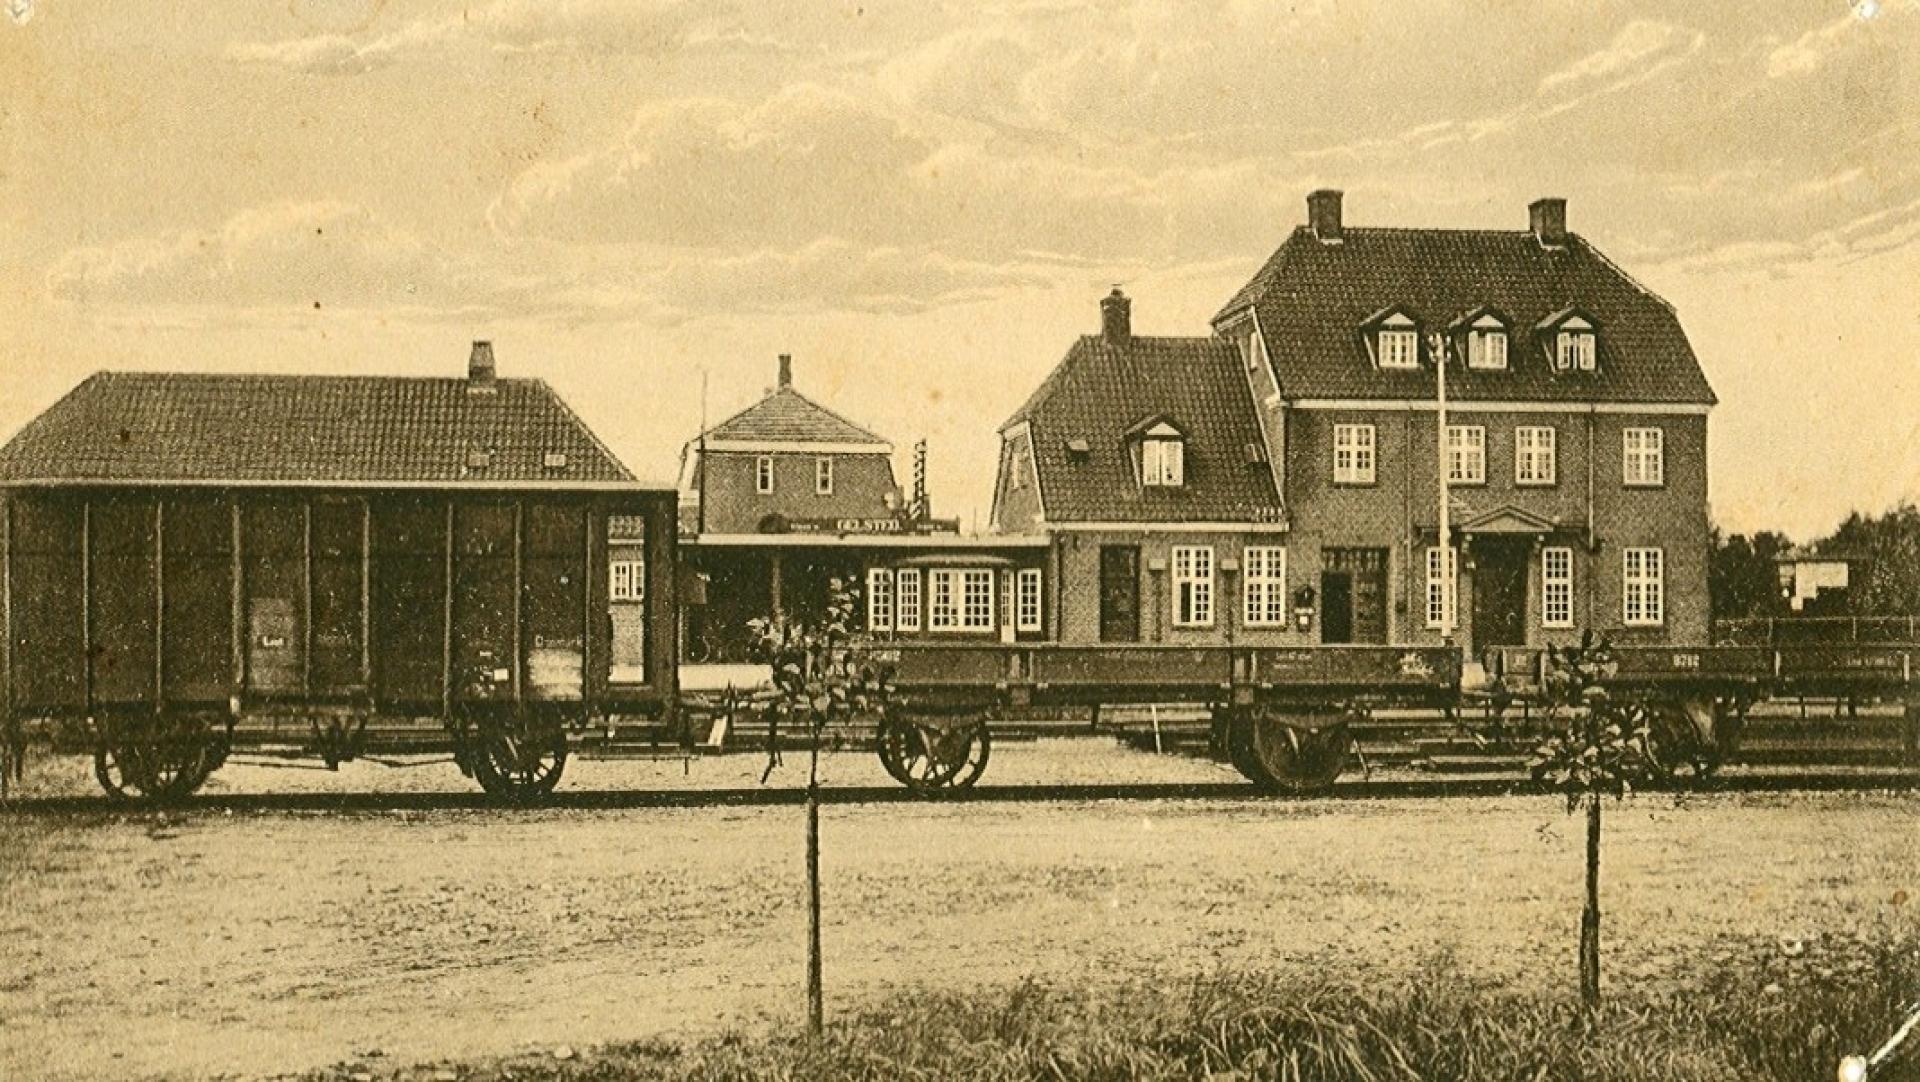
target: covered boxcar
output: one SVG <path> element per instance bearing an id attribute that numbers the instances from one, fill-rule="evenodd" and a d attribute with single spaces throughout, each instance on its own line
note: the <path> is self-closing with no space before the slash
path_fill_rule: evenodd
<path id="1" fill-rule="evenodd" d="M 297 742 L 334 762 L 355 755 L 370 719 L 438 719 L 461 767 L 492 793 L 513 800 L 550 792 L 566 763 L 568 730 L 615 715 L 663 715 L 677 699 L 674 628 L 675 498 L 670 486 L 639 483 L 543 381 L 497 378 L 490 344 L 474 343 L 466 379 L 97 373 L 0 447 L 0 699 L 12 745 L 28 720 L 84 720 L 101 783 L 110 794 L 168 799 L 194 791 L 237 744 Z"/>

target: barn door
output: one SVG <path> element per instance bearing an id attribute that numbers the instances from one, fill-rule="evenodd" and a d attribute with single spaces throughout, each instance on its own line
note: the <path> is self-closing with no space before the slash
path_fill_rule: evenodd
<path id="1" fill-rule="evenodd" d="M 361 500 L 316 500 L 311 507 L 312 642 L 311 646 L 312 688 L 321 694 L 342 694 L 364 689 L 367 681 L 364 669 L 367 659 L 363 649 L 365 608 L 366 506 Z"/>
<path id="2" fill-rule="evenodd" d="M 640 684 L 646 682 L 647 642 L 647 596 L 646 521 L 641 515 L 609 515 L 608 520 L 608 601 L 611 630 L 609 679 L 615 684 Z"/>
<path id="3" fill-rule="evenodd" d="M 306 530 L 304 505 L 289 501 L 261 501 L 246 505 L 242 544 L 245 561 L 247 685 L 251 692 L 263 695 L 296 695 L 305 689 L 305 636 L 307 600 Z"/>
<path id="4" fill-rule="evenodd" d="M 587 530 L 585 509 L 574 505 L 533 503 L 527 507 L 524 576 L 526 623 L 526 667 L 528 694 L 530 698 L 573 701 L 583 698 L 586 624 L 585 581 Z"/>

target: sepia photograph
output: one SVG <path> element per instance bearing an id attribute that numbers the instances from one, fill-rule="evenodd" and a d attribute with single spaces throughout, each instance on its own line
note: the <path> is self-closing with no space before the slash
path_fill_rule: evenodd
<path id="1" fill-rule="evenodd" d="M 1027 1082 L 1920 1082 L 1920 0 L 762 0 L 0 0 L 0 1080 Z"/>

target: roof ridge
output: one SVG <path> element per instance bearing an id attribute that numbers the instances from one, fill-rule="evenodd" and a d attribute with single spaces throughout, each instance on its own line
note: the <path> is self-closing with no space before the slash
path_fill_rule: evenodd
<path id="1" fill-rule="evenodd" d="M 869 437 L 876 443 L 891 445 L 891 441 L 879 435 L 869 428 L 812 399 L 790 384 L 778 389 L 785 391 L 807 404 Z"/>

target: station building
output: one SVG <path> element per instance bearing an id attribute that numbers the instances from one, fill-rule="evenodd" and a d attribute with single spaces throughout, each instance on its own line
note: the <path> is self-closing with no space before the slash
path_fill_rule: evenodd
<path id="1" fill-rule="evenodd" d="M 1067 642 L 1435 643 L 1450 635 L 1472 651 L 1570 641 L 1589 627 L 1623 643 L 1706 642 L 1708 615 L 1707 419 L 1715 399 L 1673 309 L 1567 227 L 1564 200 L 1535 201 L 1523 231 L 1346 227 L 1339 191 L 1310 195 L 1307 219 L 1212 320 L 1211 335 L 1171 338 L 1132 335 L 1130 301 L 1117 289 L 1102 301 L 1101 334 L 1082 338 L 1003 427 L 992 526 L 1006 535 L 1036 534 L 1049 539 L 1051 633 Z M 1448 389 L 1445 447 L 1439 436 L 1438 366 L 1446 365 Z M 1449 487 L 1447 543 L 1440 538 L 1439 489 L 1443 458 Z"/>
<path id="2" fill-rule="evenodd" d="M 883 639 L 1002 640 L 1039 636 L 1045 538 L 1021 536 L 963 537 L 957 521 L 934 518 L 924 482 L 924 444 L 916 447 L 914 488 L 905 492 L 895 479 L 892 442 L 802 394 L 794 385 L 791 356 L 779 358 L 776 384 L 763 398 L 694 437 L 683 448 L 680 476 L 681 556 L 687 572 L 682 656 L 693 662 L 744 660 L 752 619 L 771 616 L 809 623 L 818 617 L 836 576 L 858 587 L 864 628 Z"/>

